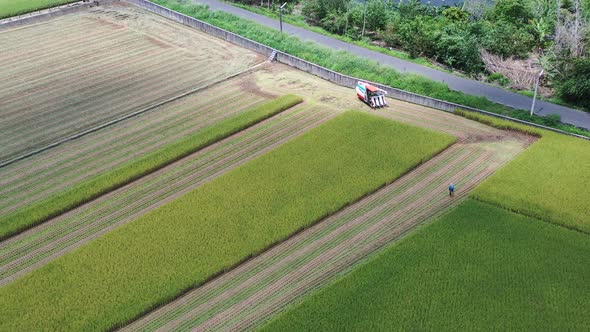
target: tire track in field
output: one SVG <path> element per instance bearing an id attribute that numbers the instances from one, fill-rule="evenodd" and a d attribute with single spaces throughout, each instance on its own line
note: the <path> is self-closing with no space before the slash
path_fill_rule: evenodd
<path id="1" fill-rule="evenodd" d="M 124 331 L 167 330 L 239 330 L 250 329 L 260 325 L 294 301 L 331 281 L 338 275 L 351 269 L 353 265 L 399 238 L 418 225 L 444 212 L 463 201 L 470 190 L 521 151 L 526 144 L 522 138 L 467 122 L 458 126 L 458 121 L 449 121 L 451 115 L 431 116 L 427 114 L 405 110 L 392 112 L 385 110 L 377 113 L 411 123 L 422 121 L 424 126 L 453 133 L 460 138 L 459 142 L 386 187 L 329 217 L 232 270 L 185 294 L 174 301 L 153 311 L 124 327 Z M 449 198 L 446 189 L 449 182 L 454 182 L 458 189 L 455 197 Z"/>
<path id="2" fill-rule="evenodd" d="M 292 138 L 333 117 L 337 113 L 311 104 L 302 104 L 284 112 L 246 130 L 221 141 L 111 193 L 0 243 L 0 286 L 30 271 L 123 224 L 131 221 L 146 212 L 170 201 L 206 182 L 270 150 Z"/>

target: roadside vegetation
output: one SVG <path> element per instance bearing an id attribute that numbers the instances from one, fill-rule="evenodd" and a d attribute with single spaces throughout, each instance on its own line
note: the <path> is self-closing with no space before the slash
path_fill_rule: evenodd
<path id="1" fill-rule="evenodd" d="M 320 331 L 465 330 L 486 330 L 492 327 L 508 330 L 584 330 L 590 323 L 590 288 L 586 286 L 586 278 L 590 273 L 590 236 L 539 221 L 476 200 L 469 200 L 435 222 L 420 229 L 389 247 L 334 283 L 309 296 L 266 326 L 262 331 Z"/>
<path id="2" fill-rule="evenodd" d="M 80 0 L 25 0 L 27 1 L 19 0 L 0 0 L 0 19 L 19 15 L 39 10 L 79 1 Z"/>
<path id="3" fill-rule="evenodd" d="M 177 0 L 152 0 L 156 3 L 248 38 L 330 69 L 344 74 L 365 79 L 420 94 L 443 100 L 517 118 L 583 135 L 590 136 L 590 132 L 573 126 L 561 123 L 558 116 L 541 117 L 535 115 L 531 117 L 527 111 L 517 110 L 494 103 L 483 97 L 477 97 L 450 90 L 446 84 L 435 82 L 421 76 L 410 74 L 402 74 L 389 67 L 380 65 L 376 62 L 357 57 L 343 51 L 335 51 L 310 42 L 304 42 L 294 37 L 290 37 L 275 30 L 224 12 L 212 12 L 205 6 L 192 4 Z"/>
<path id="4" fill-rule="evenodd" d="M 385 50 L 397 50 L 392 55 L 404 58 L 427 59 L 462 72 L 474 78 L 501 86 L 524 91 L 532 91 L 539 72 L 544 69 L 546 74 L 541 82 L 543 96 L 584 110 L 590 110 L 590 90 L 588 82 L 590 75 L 589 30 L 590 1 L 584 0 L 561 1 L 557 0 L 465 0 L 461 5 L 436 7 L 422 3 L 418 0 L 400 1 L 369 0 L 365 2 L 353 0 L 296 0 L 289 2 L 283 10 L 285 20 L 301 26 L 307 26 L 317 32 L 325 32 L 345 38 L 359 45 Z M 260 2 L 249 0 L 233 0 L 266 15 L 278 13 L 278 2 L 268 6 L 260 6 Z"/>
<path id="5" fill-rule="evenodd" d="M 195 286 L 279 241 L 385 185 L 454 142 L 451 136 L 407 125 L 364 113 L 351 111 L 341 115 L 266 154 L 127 224 L 17 280 L 0 288 L 0 330 L 105 330 L 127 321 L 153 307 L 170 301 L 184 291 Z"/>
<path id="6" fill-rule="evenodd" d="M 205 147 L 302 102 L 300 97 L 292 95 L 286 95 L 246 110 L 234 116 L 222 120 L 166 146 L 117 167 L 107 172 L 100 174 L 41 201 L 32 204 L 0 217 L 0 239 L 6 238 L 83 204 L 105 193 L 116 189 Z"/>
<path id="7" fill-rule="evenodd" d="M 516 130 L 529 133 L 541 137 L 538 141 L 480 185 L 473 193 L 474 198 L 500 206 L 523 214 L 585 232 L 590 234 L 590 206 L 588 205 L 587 186 L 590 181 L 590 141 L 567 136 L 540 129 L 513 123 L 508 121 L 468 112 L 459 112 L 459 114 L 501 129 Z"/>

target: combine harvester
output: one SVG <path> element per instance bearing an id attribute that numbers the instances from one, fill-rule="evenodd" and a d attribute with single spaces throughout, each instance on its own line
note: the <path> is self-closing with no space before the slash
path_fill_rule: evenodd
<path id="1" fill-rule="evenodd" d="M 364 82 L 358 81 L 356 87 L 356 93 L 358 98 L 373 108 L 383 107 L 387 106 L 385 98 L 386 91 L 375 87 L 369 84 Z"/>

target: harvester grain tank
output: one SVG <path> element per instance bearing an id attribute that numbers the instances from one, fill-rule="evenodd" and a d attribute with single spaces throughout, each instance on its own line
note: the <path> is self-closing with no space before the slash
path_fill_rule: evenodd
<path id="1" fill-rule="evenodd" d="M 387 92 L 372 85 L 368 83 L 364 82 L 358 81 L 356 87 L 356 93 L 359 99 L 363 101 L 373 108 L 384 107 L 388 105 L 385 99 L 385 95 Z"/>

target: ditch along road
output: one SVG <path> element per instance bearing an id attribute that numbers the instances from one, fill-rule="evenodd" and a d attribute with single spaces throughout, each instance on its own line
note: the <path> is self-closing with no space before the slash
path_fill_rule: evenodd
<path id="1" fill-rule="evenodd" d="M 234 168 L 268 151 L 337 115 L 333 109 L 310 102 L 304 102 L 243 131 L 214 144 L 108 194 L 6 240 L 0 243 L 0 286 L 5 284 L 26 273 L 33 270 L 121 225 L 129 222 L 148 211 L 163 205 Z"/>
<path id="2" fill-rule="evenodd" d="M 422 111 L 412 104 L 396 103 L 395 108 L 376 111 L 379 115 L 398 120 L 448 132 L 458 137 L 458 142 L 391 184 L 366 197 L 246 262 L 123 327 L 122 331 L 169 330 L 243 330 L 257 327 L 304 296 L 330 282 L 376 251 L 385 247 L 419 225 L 431 220 L 464 200 L 469 191 L 504 164 L 526 148 L 535 139 L 524 135 L 501 131 L 442 112 Z M 447 191 L 448 182 L 454 182 L 458 189 L 455 197 L 449 197 Z"/>
<path id="3" fill-rule="evenodd" d="M 494 102 L 517 109 L 530 110 L 532 98 L 502 89 L 477 81 L 464 78 L 448 73 L 371 50 L 289 24 L 283 22 L 283 32 L 307 41 L 312 41 L 326 47 L 339 50 L 343 50 L 363 58 L 369 59 L 394 68 L 400 72 L 417 74 L 448 85 L 450 89 L 477 96 L 482 96 Z M 590 113 L 581 111 L 540 100 L 536 100 L 535 114 L 543 116 L 551 114 L 557 114 L 561 116 L 561 121 L 567 123 L 590 130 Z M 277 20 L 236 7 L 218 0 L 192 0 L 196 3 L 208 5 L 211 10 L 227 12 L 240 17 L 251 20 L 257 23 L 273 29 L 278 30 L 280 25 Z"/>

